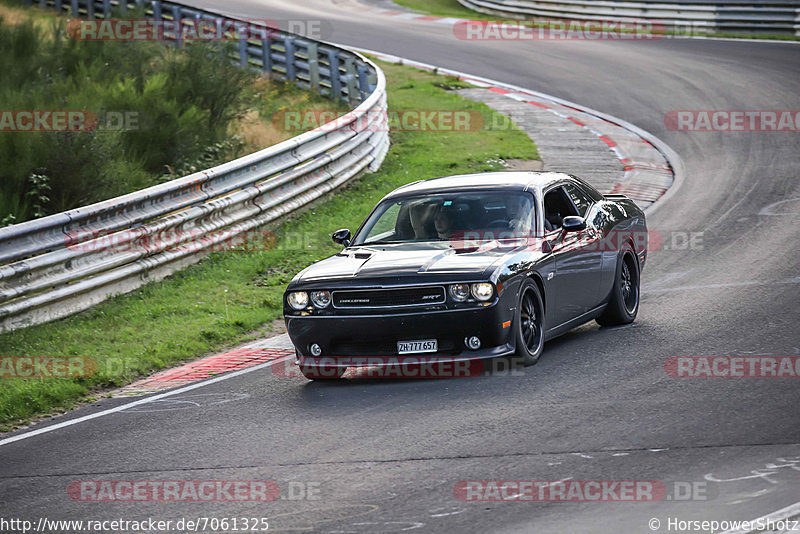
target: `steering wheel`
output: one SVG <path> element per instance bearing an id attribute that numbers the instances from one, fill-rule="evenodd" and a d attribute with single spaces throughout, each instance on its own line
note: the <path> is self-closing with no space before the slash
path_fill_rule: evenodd
<path id="1" fill-rule="evenodd" d="M 509 221 L 504 219 L 497 219 L 488 223 L 487 228 L 508 228 L 509 224 Z"/>

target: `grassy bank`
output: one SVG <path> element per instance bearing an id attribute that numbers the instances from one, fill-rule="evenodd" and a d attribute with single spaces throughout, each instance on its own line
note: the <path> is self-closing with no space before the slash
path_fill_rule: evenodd
<path id="1" fill-rule="evenodd" d="M 0 379 L 0 421 L 7 425 L 71 405 L 95 389 L 122 385 L 140 376 L 266 333 L 271 322 L 280 317 L 282 292 L 293 275 L 306 266 L 339 250 L 330 240 L 330 231 L 343 227 L 356 228 L 367 213 L 384 194 L 405 183 L 441 175 L 503 169 L 505 158 L 538 159 L 536 147 L 526 135 L 483 104 L 465 100 L 442 87 L 461 84 L 460 82 L 405 67 L 382 65 L 387 75 L 390 109 L 396 112 L 420 110 L 474 110 L 483 114 L 485 124 L 504 124 L 508 127 L 471 131 L 405 131 L 392 133 L 393 145 L 380 171 L 360 178 L 331 199 L 276 227 L 277 245 L 268 251 L 216 253 L 201 263 L 180 272 L 164 281 L 106 302 L 89 311 L 56 322 L 0 335 L 0 356 L 81 356 L 96 359 L 100 372 L 88 378 L 36 380 Z"/>

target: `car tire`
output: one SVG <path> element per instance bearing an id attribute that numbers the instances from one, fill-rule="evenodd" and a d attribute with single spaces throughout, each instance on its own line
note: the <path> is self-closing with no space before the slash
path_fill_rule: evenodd
<path id="1" fill-rule="evenodd" d="M 324 366 L 315 366 L 301 365 L 299 367 L 301 372 L 307 379 L 317 381 L 332 381 L 341 379 L 347 369 L 346 367 Z"/>
<path id="2" fill-rule="evenodd" d="M 516 340 L 516 347 L 515 356 L 516 360 L 526 366 L 533 365 L 537 363 L 542 353 L 544 345 L 544 307 L 538 286 L 530 279 L 526 279 L 520 288 L 518 304 L 514 319 L 514 324 Z"/>
<path id="3" fill-rule="evenodd" d="M 602 326 L 618 326 L 632 323 L 635 319 L 639 309 L 640 287 L 640 267 L 633 250 L 627 243 L 623 248 L 616 270 L 614 282 L 607 307 L 595 321 Z"/>

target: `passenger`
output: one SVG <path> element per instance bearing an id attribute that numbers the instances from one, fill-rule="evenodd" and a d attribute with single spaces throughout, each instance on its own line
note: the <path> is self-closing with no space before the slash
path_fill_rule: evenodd
<path id="1" fill-rule="evenodd" d="M 532 226 L 531 222 L 532 214 L 531 203 L 519 194 L 509 196 L 506 201 L 506 209 L 509 219 L 509 228 L 519 235 L 526 235 L 531 232 Z"/>
<path id="2" fill-rule="evenodd" d="M 435 231 L 432 222 L 432 215 L 437 207 L 431 203 L 424 203 L 412 205 L 409 210 L 410 220 L 416 240 L 426 240 L 434 238 Z"/>

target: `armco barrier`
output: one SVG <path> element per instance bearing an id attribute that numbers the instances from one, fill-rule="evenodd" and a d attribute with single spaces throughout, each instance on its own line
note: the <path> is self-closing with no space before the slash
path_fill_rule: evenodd
<path id="1" fill-rule="evenodd" d="M 356 108 L 338 121 L 234 161 L 128 195 L 0 229 L 0 331 L 7 331 L 64 317 L 90 307 L 115 294 L 128 292 L 203 258 L 210 246 L 284 216 L 329 192 L 365 170 L 377 171 L 390 145 L 386 127 L 372 127 L 386 113 L 386 86 L 384 74 L 377 66 L 356 52 L 283 32 L 268 31 L 264 39 L 239 41 L 235 61 L 273 76 L 349 101 Z M 43 0 L 36 5 L 68 10 L 74 15 L 102 18 L 110 16 L 110 0 Z M 147 17 L 221 19 L 220 15 L 170 2 L 155 1 L 147 4 Z M 171 243 L 150 237 L 167 232 L 179 238 Z M 145 7 L 142 1 L 128 3 Z M 112 241 L 115 247 L 103 246 Z"/>
<path id="2" fill-rule="evenodd" d="M 478 12 L 502 17 L 524 19 L 538 18 L 613 21 L 650 21 L 663 26 L 665 30 L 694 35 L 718 32 L 800 34 L 800 3 L 796 0 L 768 0 L 757 2 L 749 0 L 668 0 L 663 2 L 600 0 L 458 0 L 461 5 Z"/>

